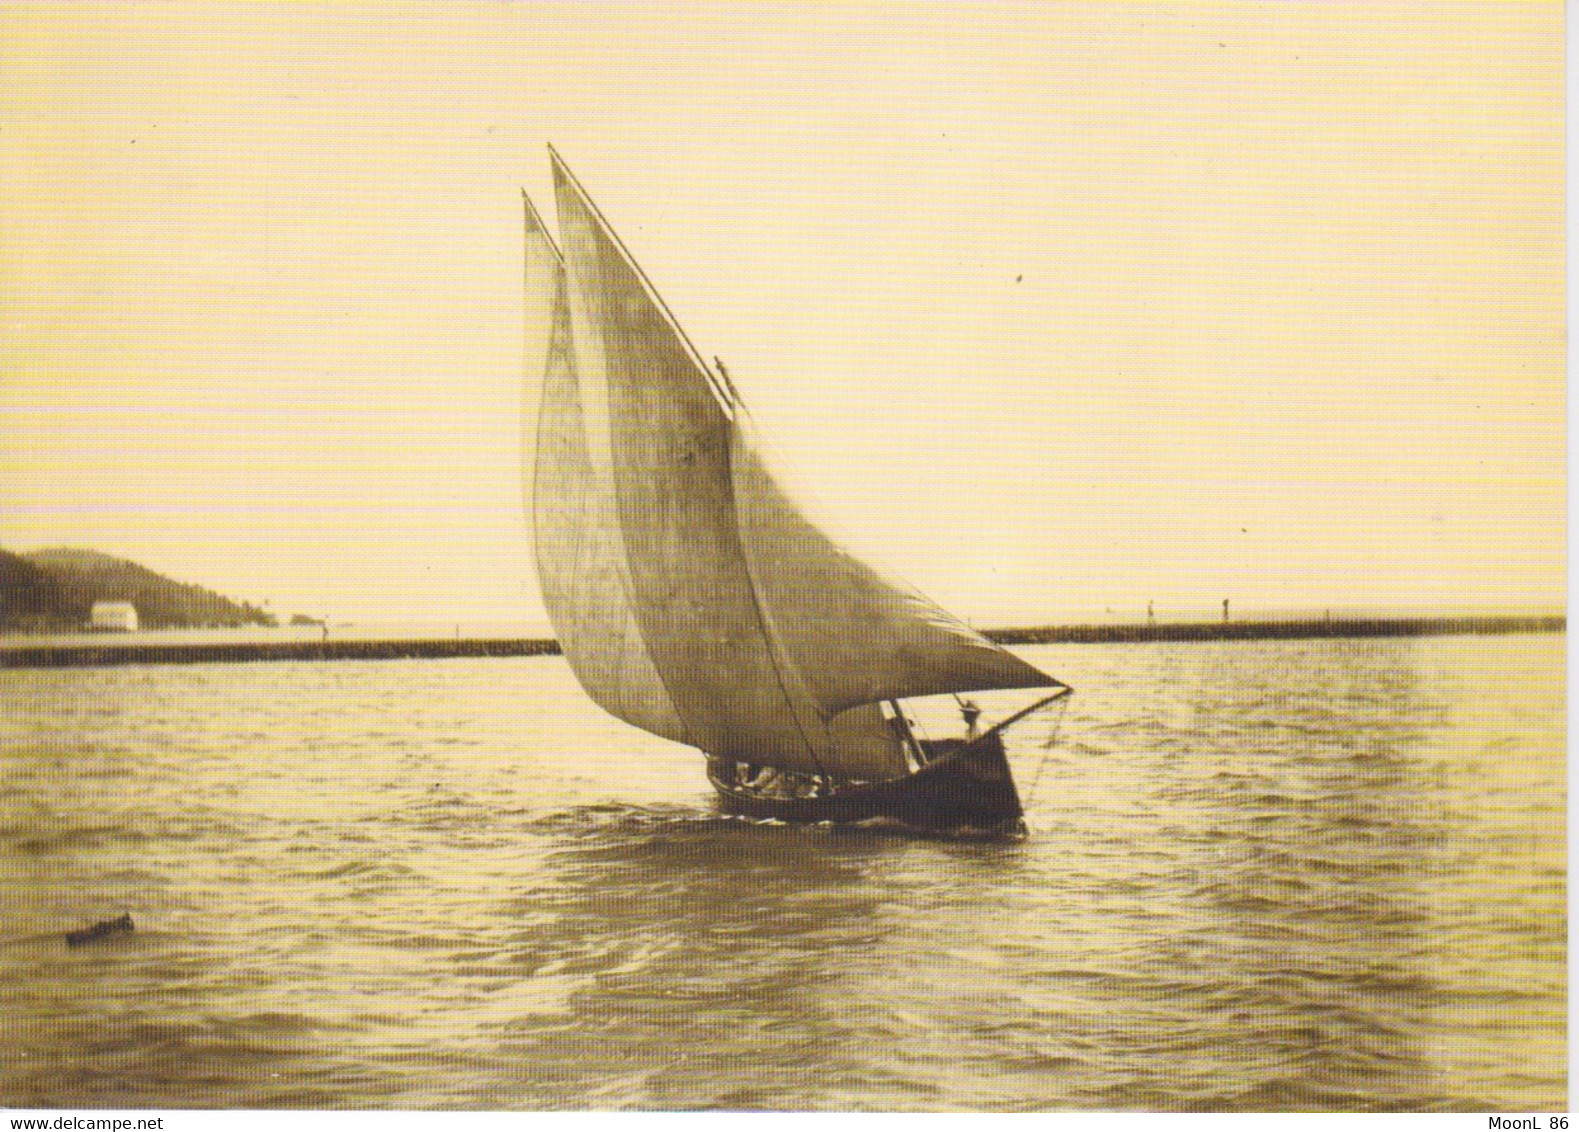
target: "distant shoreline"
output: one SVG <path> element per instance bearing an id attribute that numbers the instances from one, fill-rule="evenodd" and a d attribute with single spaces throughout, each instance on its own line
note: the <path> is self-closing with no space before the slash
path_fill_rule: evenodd
<path id="1" fill-rule="evenodd" d="M 400 639 L 396 640 L 224 641 L 189 643 L 138 643 L 134 638 L 86 644 L 0 647 L 0 669 L 274 661 L 427 659 L 559 655 L 558 641 L 546 638 Z M 1278 640 L 1321 638 L 1368 638 L 1566 632 L 1566 615 L 1539 616 L 1484 616 L 1389 618 L 1344 618 L 1300 620 L 1057 626 L 984 630 L 985 637 L 1005 645 L 1080 644 Z"/>

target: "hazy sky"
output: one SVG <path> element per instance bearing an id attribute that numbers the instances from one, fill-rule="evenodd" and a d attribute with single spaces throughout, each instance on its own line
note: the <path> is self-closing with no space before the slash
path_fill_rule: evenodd
<path id="1" fill-rule="evenodd" d="M 1231 596 L 1237 609 L 1561 605 L 1565 586 L 1563 14 L 1560 4 L 1380 5 L 759 5 L 6 6 L 0 30 L 0 547 L 88 546 L 278 609 L 356 619 L 541 620 L 521 497 L 521 186 L 553 217 L 545 141 L 555 143 L 705 355 L 719 354 L 803 489 L 856 547 L 977 624 L 1114 613 L 1202 616 Z"/>

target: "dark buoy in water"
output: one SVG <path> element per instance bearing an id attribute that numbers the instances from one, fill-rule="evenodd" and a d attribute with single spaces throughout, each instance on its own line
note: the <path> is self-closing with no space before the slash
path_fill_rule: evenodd
<path id="1" fill-rule="evenodd" d="M 68 947 L 77 947 L 119 932 L 131 932 L 135 929 L 130 913 L 125 913 L 118 918 L 100 921 L 87 928 L 67 933 L 65 937 Z"/>

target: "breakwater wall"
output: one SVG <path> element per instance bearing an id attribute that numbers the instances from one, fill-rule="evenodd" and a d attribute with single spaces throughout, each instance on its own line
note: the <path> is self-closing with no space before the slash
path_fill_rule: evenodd
<path id="1" fill-rule="evenodd" d="M 1543 616 L 1476 616 L 1433 618 L 1344 618 L 1297 620 L 1062 626 L 984 631 L 984 635 L 1003 645 L 1221 641 L 1226 640 L 1279 640 L 1317 638 L 1366 638 L 1546 632 L 1565 632 L 1565 615 Z"/>
<path id="2" fill-rule="evenodd" d="M 140 644 L 130 640 L 113 643 L 0 648 L 0 668 L 76 667 L 145 664 L 221 663 L 231 662 L 426 659 L 559 655 L 559 644 L 553 639 L 457 639 L 204 642 Z"/>
<path id="3" fill-rule="evenodd" d="M 274 661 L 368 660 L 543 656 L 560 654 L 559 644 L 553 639 L 456 639 L 204 642 L 182 643 L 144 643 L 123 639 L 105 643 L 0 647 L 0 669 Z M 1566 631 L 1564 615 L 1515 617 L 1387 618 L 1064 626 L 985 630 L 984 635 L 1001 644 L 1012 645 L 1281 640 L 1311 638 L 1369 638 Z"/>

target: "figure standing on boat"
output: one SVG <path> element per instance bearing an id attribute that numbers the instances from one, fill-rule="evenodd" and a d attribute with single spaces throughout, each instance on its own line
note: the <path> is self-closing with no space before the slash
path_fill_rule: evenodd
<path id="1" fill-rule="evenodd" d="M 975 741 L 980 735 L 978 720 L 981 714 L 981 708 L 972 700 L 967 699 L 960 704 L 961 712 L 966 726 L 965 741 L 968 744 Z"/>

